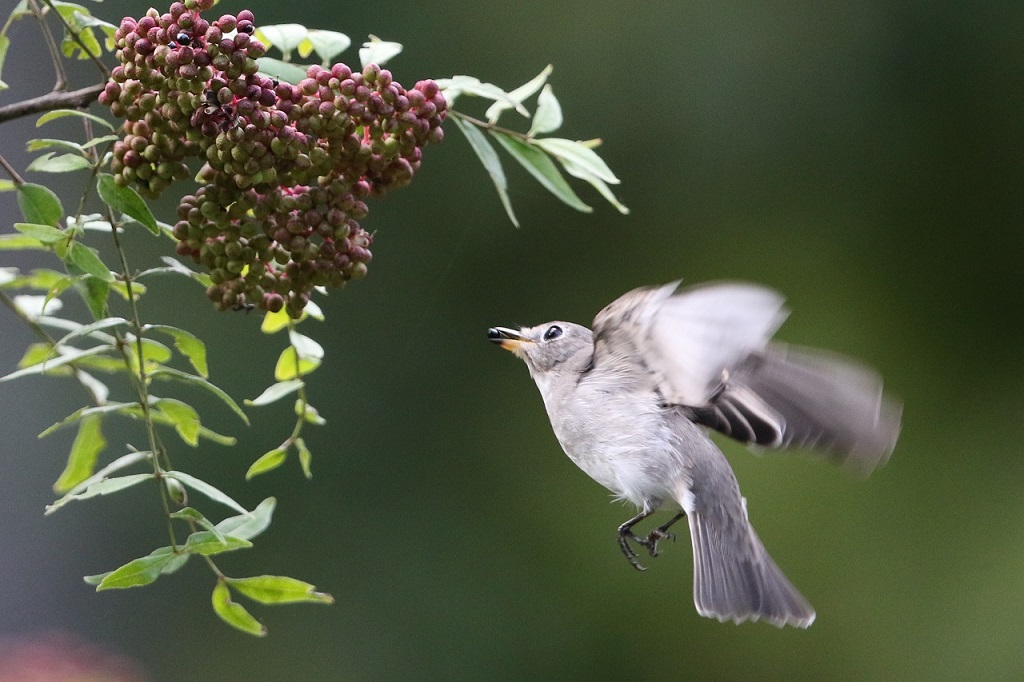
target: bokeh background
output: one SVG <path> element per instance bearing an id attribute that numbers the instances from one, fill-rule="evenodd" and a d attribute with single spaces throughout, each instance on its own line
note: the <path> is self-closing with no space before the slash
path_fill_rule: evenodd
<path id="1" fill-rule="evenodd" d="M 221 405 L 202 402 L 205 423 L 240 438 L 236 448 L 210 446 L 174 453 L 177 465 L 224 487 L 249 507 L 272 493 L 280 499 L 273 525 L 252 550 L 222 559 L 234 574 L 287 573 L 309 580 L 338 598 L 335 606 L 252 607 L 271 633 L 260 641 L 226 628 L 209 609 L 210 574 L 197 562 L 145 589 L 96 594 L 80 580 L 149 552 L 165 540 L 152 490 L 135 490 L 41 515 L 74 433 L 36 440 L 35 434 L 80 406 L 79 394 L 53 378 L 0 385 L 0 646 L 9 653 L 39 642 L 72 642 L 47 649 L 115 660 L 150 680 L 899 679 L 1019 679 L 1024 677 L 1024 424 L 1021 281 L 1024 168 L 1024 5 L 1011 2 L 682 2 L 632 4 L 617 2 L 280 2 L 223 0 L 222 10 L 254 9 L 258 24 L 290 22 L 401 41 L 407 50 L 390 65 L 400 82 L 465 73 L 512 88 L 551 63 L 569 138 L 604 137 L 602 153 L 623 182 L 617 193 L 633 212 L 623 217 L 584 187 L 593 215 L 576 214 L 545 193 L 512 161 L 505 162 L 522 228 L 512 228 L 467 143 L 449 123 L 446 143 L 429 151 L 416 183 L 373 205 L 365 224 L 377 232 L 371 276 L 324 302 L 328 322 L 303 324 L 327 349 L 327 362 L 310 380 L 313 400 L 330 425 L 307 431 L 316 476 L 307 483 L 295 464 L 245 484 L 248 464 L 290 430 L 289 405 L 255 411 L 248 431 Z M 905 402 L 903 435 L 889 465 L 864 482 L 802 456 L 756 456 L 725 442 L 763 543 L 819 612 L 809 631 L 718 624 L 694 613 L 689 542 L 683 537 L 639 575 L 619 555 L 613 529 L 631 515 L 562 456 L 524 366 L 486 342 L 486 327 L 561 318 L 584 322 L 628 288 L 683 277 L 690 282 L 734 277 L 762 282 L 784 291 L 794 312 L 779 334 L 787 342 L 832 348 L 870 361 Z M 238 397 L 254 397 L 268 384 L 282 340 L 259 335 L 257 315 L 215 314 L 195 285 L 167 279 L 146 298 L 146 319 L 188 326 L 209 342 L 213 380 Z M 46 91 L 53 75 L 32 24 L 14 26 L 0 104 Z M 32 337 L 11 315 L 0 312 L 0 371 L 10 371 Z M 3 125 L 0 153 L 24 169 L 31 119 Z M 107 428 L 111 457 L 142 436 L 129 424 Z M 109 0 L 93 10 L 113 22 L 149 5 Z M 0 231 L 18 220 L 13 194 L 0 195 Z M 141 234 L 133 243 L 143 260 L 155 258 L 157 242 Z M 6 256 L 2 265 L 32 266 L 45 260 Z M 83 179 L 67 175 L 65 197 L 74 197 Z"/>

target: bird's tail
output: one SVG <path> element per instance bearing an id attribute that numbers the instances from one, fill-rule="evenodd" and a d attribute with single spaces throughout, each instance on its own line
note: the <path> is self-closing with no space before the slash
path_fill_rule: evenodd
<path id="1" fill-rule="evenodd" d="M 719 528 L 717 521 L 727 520 L 714 514 L 702 514 L 695 510 L 687 512 L 692 539 L 694 560 L 694 598 L 697 611 L 703 616 L 715 618 L 723 622 L 729 620 L 736 622 L 763 620 L 778 627 L 788 625 L 806 629 L 814 620 L 816 612 L 784 575 L 768 554 L 749 522 L 743 519 L 744 528 Z"/>

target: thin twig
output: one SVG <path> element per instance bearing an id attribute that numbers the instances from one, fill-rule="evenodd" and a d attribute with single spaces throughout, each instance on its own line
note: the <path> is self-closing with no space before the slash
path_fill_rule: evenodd
<path id="1" fill-rule="evenodd" d="M 56 9 L 50 0 L 42 0 L 54 13 L 63 25 L 70 36 L 98 67 L 105 78 L 109 78 L 110 72 L 106 65 L 95 55 L 88 48 L 84 43 L 79 35 L 79 31 L 75 30 Z"/>
<path id="2" fill-rule="evenodd" d="M 506 128 L 478 119 L 456 110 L 449 109 L 448 113 L 457 117 L 480 128 L 491 131 L 501 133 L 518 138 L 526 142 L 532 140 L 531 136 L 525 133 Z"/>
<path id="3" fill-rule="evenodd" d="M 54 92 L 34 98 L 0 107 L 0 123 L 41 112 L 65 108 L 86 108 L 91 102 L 95 101 L 104 88 L 106 84 L 96 84 L 71 92 Z"/>
<path id="4" fill-rule="evenodd" d="M 69 82 L 66 72 L 63 65 L 63 60 L 57 47 L 56 42 L 47 24 L 43 13 L 36 0 L 29 0 L 28 4 L 34 16 L 40 25 L 41 30 L 50 55 L 51 60 L 56 72 L 57 82 L 54 87 L 54 91 L 64 91 Z M 48 7 L 53 11 L 54 7 L 47 2 Z"/>
<path id="5" fill-rule="evenodd" d="M 0 164 L 10 177 L 13 182 L 17 185 L 21 185 L 25 183 L 25 181 L 1 154 L 0 156 Z"/>

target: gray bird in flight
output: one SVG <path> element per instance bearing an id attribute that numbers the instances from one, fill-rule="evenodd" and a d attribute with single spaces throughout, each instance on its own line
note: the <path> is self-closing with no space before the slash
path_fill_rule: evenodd
<path id="1" fill-rule="evenodd" d="M 883 395 L 881 378 L 871 369 L 839 355 L 769 341 L 788 313 L 778 292 L 748 283 L 714 283 L 683 289 L 675 282 L 664 286 L 636 289 L 615 300 L 594 318 L 593 329 L 561 320 L 523 329 L 489 328 L 488 338 L 524 360 L 540 391 L 556 437 L 569 458 L 592 478 L 640 511 L 617 529 L 620 548 L 631 564 L 641 571 L 637 547 L 656 557 L 660 540 L 673 537 L 668 529 L 684 516 L 688 519 L 694 558 L 694 601 L 699 614 L 725 621 L 763 620 L 777 626 L 808 627 L 816 613 L 772 560 L 748 520 L 746 504 L 727 459 L 705 432 L 709 428 L 757 448 L 807 448 L 865 475 L 888 460 L 900 431 L 901 405 Z M 643 538 L 633 532 L 634 525 L 660 509 L 676 514 Z"/>

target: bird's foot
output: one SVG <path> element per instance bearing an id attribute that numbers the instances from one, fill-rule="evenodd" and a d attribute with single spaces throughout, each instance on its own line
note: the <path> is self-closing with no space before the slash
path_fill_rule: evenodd
<path id="1" fill-rule="evenodd" d="M 618 539 L 620 548 L 629 563 L 636 569 L 640 571 L 647 570 L 644 566 L 640 564 L 638 560 L 639 554 L 629 545 L 630 540 L 646 547 L 646 541 L 637 536 L 627 529 L 626 530 L 620 529 Z"/>
<path id="2" fill-rule="evenodd" d="M 649 533 L 646 539 L 640 542 L 648 551 L 651 557 L 658 556 L 658 542 L 665 539 L 675 542 L 675 534 L 667 531 L 662 528 L 656 528 Z"/>

